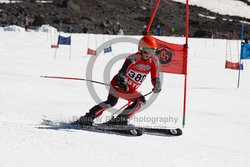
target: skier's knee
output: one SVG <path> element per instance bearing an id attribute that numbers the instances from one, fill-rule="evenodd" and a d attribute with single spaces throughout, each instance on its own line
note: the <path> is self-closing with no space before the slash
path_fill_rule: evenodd
<path id="1" fill-rule="evenodd" d="M 146 100 L 144 96 L 140 96 L 137 100 L 139 104 L 140 103 L 142 105 L 146 104 Z"/>
<path id="2" fill-rule="evenodd" d="M 104 109 L 110 108 L 112 106 L 108 103 L 104 102 L 102 103 L 100 103 L 99 106 Z"/>
<path id="3" fill-rule="evenodd" d="M 117 103 L 117 101 L 110 101 L 109 103 L 111 107 L 115 106 Z"/>
<path id="4" fill-rule="evenodd" d="M 115 106 L 117 103 L 117 101 L 107 100 L 109 101 L 107 101 L 103 103 L 100 104 L 104 107 L 101 108 L 109 108 Z"/>

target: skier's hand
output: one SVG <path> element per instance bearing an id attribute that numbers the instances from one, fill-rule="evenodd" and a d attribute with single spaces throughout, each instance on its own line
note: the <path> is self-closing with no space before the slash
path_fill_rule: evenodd
<path id="1" fill-rule="evenodd" d="M 161 83 L 159 78 L 155 78 L 154 81 L 154 88 L 152 89 L 153 93 L 159 93 L 161 90 Z"/>
<path id="2" fill-rule="evenodd" d="M 129 88 L 126 82 L 125 81 L 122 81 L 118 82 L 118 85 L 121 90 L 125 91 L 125 92 L 129 90 Z"/>

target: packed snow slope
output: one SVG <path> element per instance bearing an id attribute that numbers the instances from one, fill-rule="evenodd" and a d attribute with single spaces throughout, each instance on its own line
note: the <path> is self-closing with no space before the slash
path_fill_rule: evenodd
<path id="1" fill-rule="evenodd" d="M 187 87 L 187 110 L 186 125 L 183 131 L 183 135 L 179 137 L 168 137 L 145 135 L 138 137 L 132 137 L 110 134 L 89 132 L 81 130 L 67 129 L 56 129 L 42 124 L 42 119 L 49 119 L 55 121 L 70 122 L 85 114 L 98 100 L 92 98 L 93 90 L 89 90 L 86 82 L 82 81 L 50 79 L 40 78 L 41 75 L 63 76 L 87 78 L 87 68 L 92 57 L 86 54 L 87 47 L 95 49 L 101 44 L 119 36 L 111 36 L 87 34 L 72 34 L 72 47 L 60 45 L 58 50 L 50 48 L 50 44 L 55 42 L 53 33 L 35 32 L 8 32 L 0 31 L 0 129 L 1 133 L 0 140 L 0 167 L 29 167 L 56 166 L 65 167 L 72 166 L 76 167 L 85 166 L 91 167 L 98 166 L 144 166 L 148 167 L 157 166 L 171 166 L 180 167 L 184 166 L 233 167 L 249 167 L 250 114 L 249 116 L 250 77 L 249 61 L 244 61 L 244 69 L 241 73 L 240 88 L 236 89 L 237 83 L 238 71 L 229 70 L 225 69 L 226 40 L 202 39 L 189 39 L 189 49 Z M 137 125 L 182 127 L 183 89 L 184 76 L 178 75 L 163 73 L 163 87 L 162 91 L 153 103 L 147 106 L 143 111 L 139 112 L 131 122 Z M 113 53 L 100 53 L 92 69 L 93 79 L 102 82 L 116 74 L 124 60 L 114 60 L 117 56 L 122 54 L 126 56 L 130 53 L 136 52 L 137 48 L 136 44 L 126 43 L 112 44 Z M 233 61 L 237 61 L 239 41 L 230 41 L 230 54 L 227 58 Z M 105 100 L 109 89 L 102 85 L 94 84 L 94 89 L 97 93 L 100 100 Z M 144 94 L 152 90 L 149 75 L 140 90 Z M 185 38 L 162 37 L 166 41 L 176 43 L 184 43 Z M 112 114 L 107 111 L 96 123 L 105 121 Z M 117 110 L 127 102 L 122 100 L 116 106 Z M 110 67 L 109 73 L 105 72 Z"/>
<path id="2" fill-rule="evenodd" d="M 243 17 L 250 18 L 249 5 L 248 6 L 246 2 L 243 2 L 239 0 L 211 0 L 207 1 L 195 0 L 189 0 L 189 5 L 196 5 L 196 6 L 205 8 L 209 10 L 220 14 L 234 16 L 239 16 Z M 186 3 L 186 0 L 172 0 L 174 1 L 184 3 Z M 250 2 L 249 0 L 246 1 Z"/>

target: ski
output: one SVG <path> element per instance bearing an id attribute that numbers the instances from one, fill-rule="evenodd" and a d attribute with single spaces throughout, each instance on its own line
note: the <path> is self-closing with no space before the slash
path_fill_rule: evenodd
<path id="1" fill-rule="evenodd" d="M 81 127 L 84 129 L 87 129 L 88 131 L 89 128 L 95 130 L 100 130 L 106 132 L 114 132 L 118 133 L 131 135 L 134 136 L 141 136 L 143 133 L 141 129 L 137 128 L 131 128 L 133 127 L 126 129 L 128 128 L 117 127 L 113 126 L 101 125 L 102 124 L 98 125 L 94 124 L 96 125 L 90 126 L 86 126 L 82 125 Z"/>
<path id="2" fill-rule="evenodd" d="M 147 134 L 152 135 L 167 136 L 181 136 L 183 133 L 181 129 L 179 128 L 157 128 L 149 127 L 146 127 L 142 128 L 144 133 Z"/>
<path id="3" fill-rule="evenodd" d="M 110 126 L 108 126 L 100 124 L 95 124 L 92 126 L 87 126 L 75 124 L 73 124 L 69 122 L 68 123 L 64 122 L 56 122 L 51 120 L 45 119 L 43 119 L 42 125 L 46 126 L 45 128 L 40 127 L 40 129 L 44 129 L 47 127 L 47 129 L 54 129 L 59 130 L 57 129 L 68 130 L 73 130 L 71 129 L 79 130 L 83 130 L 93 132 L 103 133 L 112 134 L 117 134 L 125 136 L 141 136 L 143 133 L 141 129 L 137 128 L 132 128 L 132 127 L 128 129 L 127 127 L 125 130 L 125 128 Z"/>
<path id="4" fill-rule="evenodd" d="M 182 134 L 182 130 L 179 128 L 164 128 L 146 127 L 141 126 L 127 125 L 106 125 L 98 124 L 93 126 L 99 129 L 108 130 L 119 130 L 136 131 L 134 130 L 139 131 L 138 133 L 148 134 L 152 135 L 169 136 L 181 136 Z"/>
<path id="5" fill-rule="evenodd" d="M 162 136 L 181 136 L 182 134 L 182 130 L 178 128 L 160 128 L 148 127 L 129 125 L 112 125 L 96 124 L 92 125 L 94 126 L 79 125 L 70 123 L 56 122 L 50 120 L 46 120 L 44 119 L 42 124 L 48 126 L 53 126 L 54 128 L 63 129 L 74 129 L 83 130 L 102 133 L 116 134 L 120 134 L 134 136 L 141 136 L 144 134 Z"/>

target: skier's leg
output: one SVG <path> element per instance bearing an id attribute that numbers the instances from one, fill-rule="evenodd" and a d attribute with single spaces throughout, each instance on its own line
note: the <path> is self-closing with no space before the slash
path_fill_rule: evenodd
<path id="1" fill-rule="evenodd" d="M 105 110 L 111 107 L 115 106 L 118 100 L 119 99 L 114 96 L 110 94 L 109 95 L 106 101 L 103 102 L 97 105 L 96 105 L 89 110 L 89 112 L 90 114 L 95 116 L 95 118 L 100 116 L 104 111 Z"/>
<path id="2" fill-rule="evenodd" d="M 127 125 L 128 123 L 128 119 L 132 117 L 141 107 L 143 105 L 146 103 L 145 97 L 143 95 L 139 94 L 142 96 L 140 96 L 137 98 L 133 100 L 133 103 L 123 110 L 117 117 L 112 119 L 106 123 L 104 124 L 115 125 Z"/>
<path id="3" fill-rule="evenodd" d="M 130 105 L 122 111 L 123 112 L 118 115 L 127 115 L 129 117 L 133 117 L 133 115 L 141 108 L 142 104 L 143 106 L 146 102 L 145 98 L 142 94 L 140 97 L 135 99 L 131 105 Z"/>
<path id="4" fill-rule="evenodd" d="M 97 105 L 96 105 L 89 110 L 89 112 L 84 115 L 85 116 L 79 117 L 81 118 L 74 123 L 76 123 L 82 125 L 91 125 L 93 124 L 93 120 L 101 115 L 104 111 L 105 110 L 108 108 L 112 107 L 117 104 L 118 98 L 114 96 L 111 94 L 109 94 L 107 100 Z"/>

